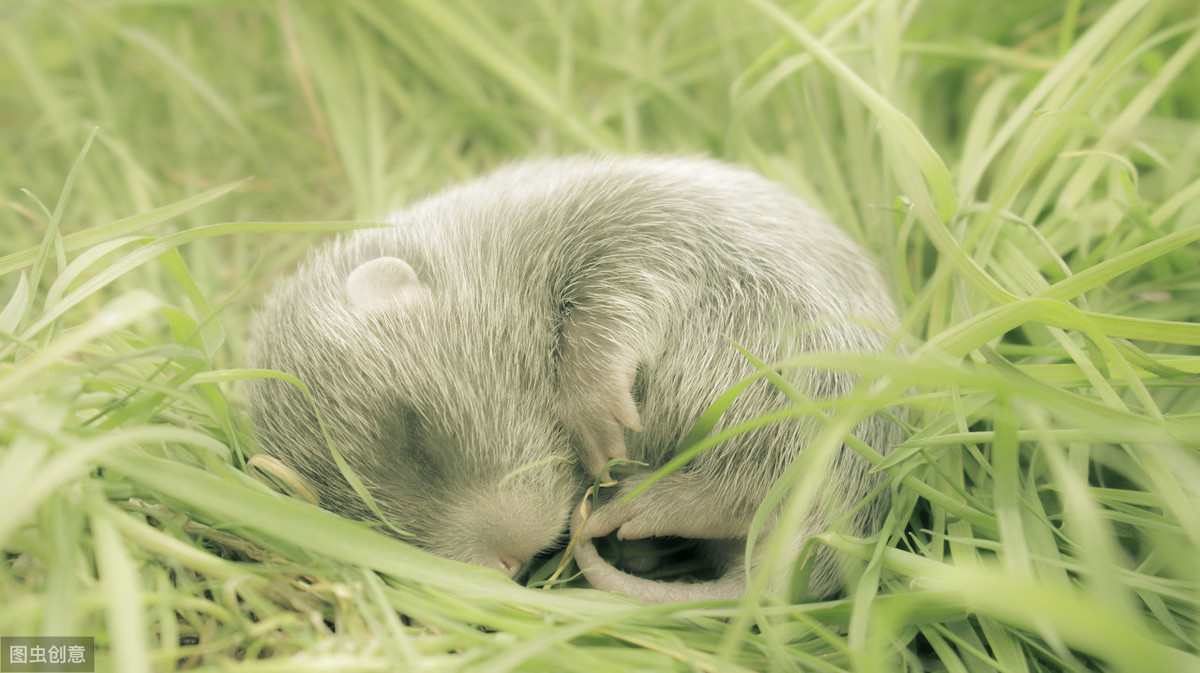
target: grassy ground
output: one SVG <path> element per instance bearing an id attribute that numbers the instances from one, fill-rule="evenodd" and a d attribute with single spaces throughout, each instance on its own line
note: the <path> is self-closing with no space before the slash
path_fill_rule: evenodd
<path id="1" fill-rule="evenodd" d="M 956 2 L 951 0 L 578 2 L 117 0 L 10 0 L 0 5 L 0 511 L 0 635 L 95 635 L 101 671 L 716 670 L 1200 671 L 1200 61 L 1200 21 L 1190 0 Z M 492 573 L 442 561 L 265 489 L 244 471 L 256 449 L 240 398 L 248 317 L 267 287 L 325 234 L 515 157 L 581 151 L 705 152 L 750 164 L 814 201 L 879 256 L 903 306 L 911 356 L 839 361 L 877 384 L 837 407 L 844 416 L 903 402 L 911 437 L 881 463 L 896 505 L 878 539 L 820 538 L 856 561 L 844 599 L 792 606 L 769 600 L 653 607 L 579 588 L 523 589 Z M 819 473 L 798 473 L 787 507 L 802 507 Z"/>

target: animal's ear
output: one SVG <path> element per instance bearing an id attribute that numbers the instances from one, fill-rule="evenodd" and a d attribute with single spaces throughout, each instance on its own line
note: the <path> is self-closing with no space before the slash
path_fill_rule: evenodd
<path id="1" fill-rule="evenodd" d="M 351 304 L 360 309 L 374 311 L 405 306 L 419 300 L 424 295 L 425 291 L 412 267 L 403 260 L 393 257 L 380 257 L 364 263 L 352 271 L 346 281 L 346 291 Z"/>

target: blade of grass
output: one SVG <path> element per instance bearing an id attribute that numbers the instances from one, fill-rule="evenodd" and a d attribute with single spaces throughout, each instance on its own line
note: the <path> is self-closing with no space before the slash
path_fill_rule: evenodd
<path id="1" fill-rule="evenodd" d="M 55 245 L 60 243 L 59 228 L 76 179 L 77 173 L 87 155 L 98 130 L 94 127 L 90 132 L 69 172 L 65 181 L 59 198 L 49 221 L 41 244 L 37 250 L 29 280 L 29 296 L 36 297 L 44 272 L 44 268 Z M 22 322 L 28 322 L 28 313 Z"/>
<path id="2" fill-rule="evenodd" d="M 116 669 L 131 673 L 148 673 L 152 670 L 146 641 L 147 625 L 144 617 L 141 584 L 136 564 L 106 515 L 106 500 L 98 490 L 93 489 L 87 494 L 92 514 L 89 518 L 95 549 L 101 589 L 104 595 L 106 620 Z"/>
<path id="3" fill-rule="evenodd" d="M 865 82 L 850 68 L 787 13 L 769 0 L 749 0 L 751 4 L 768 16 L 818 61 L 849 86 L 889 132 L 885 137 L 894 140 L 924 177 L 932 194 L 938 217 L 947 222 L 958 208 L 951 183 L 948 169 L 932 147 L 909 117 L 905 115 Z"/>
<path id="4" fill-rule="evenodd" d="M 187 212 L 218 198 L 249 182 L 253 178 L 247 178 L 207 190 L 199 194 L 147 212 L 63 236 L 62 247 L 65 252 L 72 252 L 138 232 Z M 39 248 L 30 248 L 25 250 L 0 257 L 0 276 L 34 264 L 39 254 Z"/>

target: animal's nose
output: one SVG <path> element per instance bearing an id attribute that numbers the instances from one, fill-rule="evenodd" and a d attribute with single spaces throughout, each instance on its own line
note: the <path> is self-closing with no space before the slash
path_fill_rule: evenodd
<path id="1" fill-rule="evenodd" d="M 506 575 L 511 579 L 515 577 L 520 571 L 523 564 L 518 559 L 511 557 L 501 557 L 497 559 L 497 567 Z"/>

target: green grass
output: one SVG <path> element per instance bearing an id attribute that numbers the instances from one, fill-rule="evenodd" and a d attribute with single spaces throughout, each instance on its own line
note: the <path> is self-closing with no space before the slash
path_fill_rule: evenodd
<path id="1" fill-rule="evenodd" d="M 101 671 L 668 670 L 1198 671 L 1200 666 L 1200 27 L 1191 1 L 1145 0 L 977 3 L 935 0 L 579 2 L 114 0 L 10 0 L 0 5 L 0 545 L 0 635 L 95 635 Z M 524 589 L 491 572 L 444 561 L 267 489 L 248 475 L 244 461 L 257 452 L 241 395 L 249 315 L 269 286 L 324 236 L 512 158 L 579 151 L 707 153 L 752 165 L 820 206 L 878 256 L 903 308 L 907 357 L 804 357 L 801 362 L 863 372 L 863 389 L 824 412 L 836 411 L 809 455 L 774 493 L 792 517 L 821 485 L 818 465 L 854 418 L 894 404 L 908 408 L 909 439 L 888 456 L 869 456 L 888 474 L 894 507 L 880 537 L 859 541 L 830 532 L 816 541 L 844 551 L 853 575 L 843 599 L 795 606 L 768 599 L 654 607 L 580 588 Z"/>

